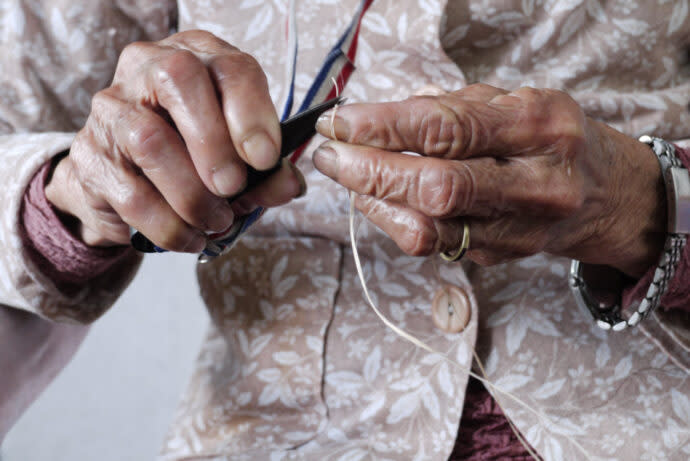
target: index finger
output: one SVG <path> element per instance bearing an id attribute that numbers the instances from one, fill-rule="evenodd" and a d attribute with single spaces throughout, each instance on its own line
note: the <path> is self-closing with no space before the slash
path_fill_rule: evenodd
<path id="1" fill-rule="evenodd" d="M 317 124 L 317 130 L 323 135 L 341 141 L 353 144 L 370 146 L 391 151 L 411 151 L 422 155 L 450 159 L 461 159 L 481 155 L 490 151 L 495 152 L 500 130 L 510 122 L 510 117 L 505 112 L 481 102 L 458 100 L 453 101 L 445 97 L 416 96 L 404 101 L 374 104 L 367 103 L 347 105 L 338 109 L 332 120 L 328 117 L 332 114 L 325 114 Z"/>
<path id="2" fill-rule="evenodd" d="M 566 95 L 556 91 L 521 88 L 511 93 L 488 85 L 477 84 L 452 93 L 436 96 L 413 97 L 403 101 L 373 104 L 354 104 L 338 108 L 337 113 L 326 113 L 317 125 L 318 131 L 325 136 L 352 144 L 363 145 L 393 151 L 410 151 L 423 155 L 458 160 L 481 156 L 507 157 L 520 155 L 527 156 L 538 154 L 562 140 L 581 137 L 583 124 L 579 106 Z"/>
<path id="3" fill-rule="evenodd" d="M 279 120 L 270 95 L 266 76 L 260 64 L 251 56 L 212 34 L 201 30 L 193 30 L 178 34 L 171 45 L 189 50 L 199 57 L 204 63 L 219 95 L 223 114 L 234 146 L 238 154 L 246 163 L 259 170 L 269 169 L 278 163 L 281 141 Z"/>
<path id="4" fill-rule="evenodd" d="M 243 189 L 246 183 L 245 162 L 258 170 L 270 169 L 278 162 L 281 141 L 279 121 L 269 94 L 266 78 L 259 64 L 250 56 L 209 33 L 201 31 L 188 31 L 177 35 L 174 40 L 160 42 L 174 48 L 187 51 L 190 55 L 179 55 L 189 61 L 198 61 L 172 67 L 173 72 L 180 74 L 172 86 L 172 96 L 166 107 L 171 114 L 188 147 L 195 166 L 205 184 L 220 196 L 231 196 Z"/>

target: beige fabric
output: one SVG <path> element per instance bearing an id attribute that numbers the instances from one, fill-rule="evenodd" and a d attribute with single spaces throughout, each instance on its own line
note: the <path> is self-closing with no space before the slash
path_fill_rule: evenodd
<path id="1" fill-rule="evenodd" d="M 139 258 L 134 254 L 123 265 L 108 272 L 77 293 L 64 294 L 30 262 L 20 237 L 19 212 L 24 191 L 36 171 L 53 156 L 69 148 L 77 128 L 82 125 L 88 113 L 91 95 L 111 80 L 119 50 L 128 42 L 138 39 L 163 37 L 169 33 L 172 5 L 161 2 L 143 2 L 139 5 L 126 2 L 14 1 L 0 1 L 0 185 L 0 322 L 0 355 L 0 440 L 24 410 L 69 360 L 88 330 L 82 326 L 54 324 L 16 309 L 22 309 L 52 320 L 84 323 L 93 321 L 106 311 L 127 285 L 136 271 Z M 2 330 L 16 326 L 14 334 Z"/>
<path id="2" fill-rule="evenodd" d="M 266 215 L 252 237 L 243 240 L 231 255 L 199 269 L 200 285 L 214 322 L 162 452 L 162 459 L 445 459 L 453 445 L 464 397 L 465 374 L 395 337 L 366 307 L 347 245 L 347 194 L 313 170 L 308 154 L 300 163 L 311 189 L 306 197 Z M 497 395 L 528 440 L 548 460 L 592 459 L 686 459 L 690 454 L 690 387 L 682 345 L 660 348 L 652 326 L 647 336 L 638 331 L 607 335 L 597 330 L 587 315 L 577 310 L 566 286 L 567 261 L 542 255 L 490 269 L 472 267 L 467 277 L 460 266 L 406 257 L 372 227 L 363 225 L 360 244 L 367 278 L 380 306 L 397 323 L 467 364 L 475 343 L 493 381 L 523 398 L 543 416 L 538 418 L 506 398 Z M 451 90 L 479 80 L 511 89 L 527 83 L 569 90 L 588 112 L 633 135 L 649 132 L 672 139 L 690 138 L 690 75 L 686 57 L 690 38 L 687 0 L 651 0 L 646 2 L 583 0 L 449 0 L 377 0 L 364 21 L 356 71 L 345 94 L 353 100 L 379 101 L 406 97 L 429 82 Z M 74 130 L 88 110 L 88 96 L 109 80 L 120 47 L 137 37 L 164 37 L 175 13 L 173 2 L 131 2 L 11 2 L 0 4 L 0 42 L 20 45 L 0 47 L 0 62 L 7 70 L 0 77 L 0 130 L 7 132 Z M 285 97 L 284 64 L 286 0 L 182 0 L 176 3 L 180 29 L 204 28 L 254 54 L 266 70 L 276 105 Z M 2 302 L 47 315 L 87 320 L 110 301 L 106 292 L 63 307 L 49 282 L 17 256 L 16 211 L 3 205 L 0 241 L 9 242 L 1 258 L 11 279 L 3 279 Z M 352 16 L 358 0 L 299 1 L 300 52 L 297 83 L 300 101 L 327 51 Z M 443 335 L 432 326 L 429 309 L 435 291 L 443 282 L 463 286 L 471 295 L 473 309 L 469 327 L 460 335 Z M 27 178 L 46 157 L 64 148 L 68 134 L 21 135 L 0 137 L 3 152 Z M 25 181 L 1 193 L 5 204 L 17 204 Z M 655 322 L 654 326 L 682 335 L 689 327 Z"/>

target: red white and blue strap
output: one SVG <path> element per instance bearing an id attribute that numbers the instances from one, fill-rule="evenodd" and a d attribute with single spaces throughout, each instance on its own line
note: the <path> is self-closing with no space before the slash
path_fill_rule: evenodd
<path id="1" fill-rule="evenodd" d="M 346 30 L 328 54 L 325 61 L 308 91 L 302 104 L 299 109 L 300 112 L 337 96 L 337 91 L 344 89 L 355 68 L 355 59 L 357 51 L 359 34 L 363 17 L 372 4 L 374 0 L 362 0 L 354 16 Z M 297 162 L 307 144 L 304 145 L 292 154 L 290 161 Z"/>
<path id="2" fill-rule="evenodd" d="M 289 0 L 289 9 L 286 27 L 286 32 L 289 54 L 286 64 L 285 80 L 287 84 L 287 93 L 281 118 L 281 122 L 290 117 L 292 111 L 294 100 L 294 94 L 296 70 L 298 51 L 298 38 L 296 16 L 296 0 Z"/>
<path id="3" fill-rule="evenodd" d="M 354 64 L 357 51 L 359 34 L 363 17 L 372 4 L 374 0 L 362 0 L 352 20 L 344 33 L 328 54 L 314 81 L 308 91 L 300 107 L 299 112 L 337 96 L 336 92 L 344 88 L 355 68 Z M 289 83 L 281 120 L 286 120 L 290 116 L 294 102 L 295 79 L 298 50 L 296 19 L 296 0 L 290 0 L 290 5 L 287 23 L 287 34 L 290 51 L 286 65 L 286 79 Z M 228 231 L 222 233 L 209 236 L 210 243 L 203 252 L 206 256 L 214 257 L 233 245 L 242 234 L 261 217 L 266 209 L 258 208 L 248 215 L 239 219 Z M 306 142 L 291 155 L 290 159 L 294 164 L 300 157 L 309 142 Z"/>

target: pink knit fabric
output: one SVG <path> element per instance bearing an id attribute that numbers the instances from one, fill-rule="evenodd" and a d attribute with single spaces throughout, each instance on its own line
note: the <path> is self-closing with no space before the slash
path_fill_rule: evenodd
<path id="1" fill-rule="evenodd" d="M 497 461 L 501 460 L 524 461 L 533 461 L 532 457 L 522 445 L 513 432 L 506 417 L 497 403 L 480 381 L 470 377 L 466 392 L 462 417 L 455 445 L 449 461 Z"/>
<path id="2" fill-rule="evenodd" d="M 35 175 L 26 192 L 23 200 L 22 217 L 23 234 L 30 256 L 36 265 L 59 286 L 62 291 L 68 293 L 107 271 L 132 250 L 123 246 L 107 248 L 90 247 L 70 233 L 59 217 L 56 211 L 46 198 L 44 189 L 51 170 L 52 162 L 47 162 Z"/>

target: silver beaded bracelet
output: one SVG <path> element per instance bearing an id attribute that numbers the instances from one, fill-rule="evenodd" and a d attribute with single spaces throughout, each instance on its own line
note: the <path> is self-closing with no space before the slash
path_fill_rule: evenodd
<path id="1" fill-rule="evenodd" d="M 646 295 L 637 308 L 627 319 L 623 318 L 620 303 L 608 306 L 598 302 L 587 287 L 582 275 L 582 263 L 576 260 L 572 260 L 569 282 L 577 304 L 591 313 L 599 327 L 605 330 L 621 331 L 636 325 L 660 305 L 660 300 L 666 291 L 669 282 L 673 277 L 690 232 L 690 176 L 676 155 L 675 146 L 661 139 L 643 135 L 639 140 L 650 146 L 658 158 L 664 178 L 668 208 L 668 234 L 662 255 L 654 273 L 653 280 L 648 289 Z"/>

